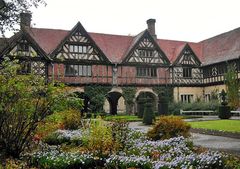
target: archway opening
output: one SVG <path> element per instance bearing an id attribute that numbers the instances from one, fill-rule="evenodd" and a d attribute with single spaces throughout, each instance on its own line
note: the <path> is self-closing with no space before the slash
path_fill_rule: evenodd
<path id="1" fill-rule="evenodd" d="M 109 113 L 112 115 L 116 115 L 118 111 L 118 102 L 120 98 L 122 95 L 120 92 L 112 91 L 114 92 L 109 92 L 107 96 L 107 99 L 109 103 Z"/>

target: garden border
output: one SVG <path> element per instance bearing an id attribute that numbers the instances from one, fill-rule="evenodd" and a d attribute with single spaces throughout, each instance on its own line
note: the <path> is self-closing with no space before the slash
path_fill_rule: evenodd
<path id="1" fill-rule="evenodd" d="M 232 132 L 221 131 L 215 130 L 206 129 L 196 128 L 192 128 L 191 127 L 190 132 L 195 133 L 210 135 L 218 136 L 227 137 L 233 138 L 240 139 L 240 133 Z"/>

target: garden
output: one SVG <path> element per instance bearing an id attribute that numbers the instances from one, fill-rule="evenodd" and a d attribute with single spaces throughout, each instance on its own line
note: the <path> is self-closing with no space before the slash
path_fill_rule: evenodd
<path id="1" fill-rule="evenodd" d="M 190 125 L 184 121 L 181 117 L 173 116 L 167 116 L 155 117 L 151 104 L 146 104 L 142 117 L 134 116 L 105 116 L 101 113 L 91 115 L 87 114 L 83 114 L 79 111 L 83 106 L 83 100 L 79 98 L 73 93 L 68 93 L 64 85 L 56 82 L 52 83 L 46 83 L 45 79 L 39 76 L 33 74 L 27 75 L 18 75 L 19 65 L 14 61 L 6 60 L 2 62 L 0 73 L 0 150 L 0 168 L 19 169 L 17 168 L 36 169 L 77 169 L 82 168 L 86 169 L 90 168 L 121 169 L 140 169 L 195 168 L 239 168 L 239 158 L 234 156 L 215 151 L 210 151 L 200 147 L 195 147 L 192 142 L 190 135 Z M 145 133 L 133 130 L 129 128 L 129 121 L 137 121 L 141 119 L 145 125 L 152 125 L 152 129 Z M 92 110 L 97 110 L 102 109 L 103 93 L 95 98 Z M 132 90 L 126 89 L 125 92 L 132 96 Z M 99 87 L 97 91 L 99 93 L 104 92 Z M 90 93 L 94 91 L 89 87 L 88 92 Z M 96 103 L 101 100 L 99 104 Z"/>

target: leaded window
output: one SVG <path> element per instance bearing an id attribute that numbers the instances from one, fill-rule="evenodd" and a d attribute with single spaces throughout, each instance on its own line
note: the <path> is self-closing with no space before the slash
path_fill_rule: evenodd
<path id="1" fill-rule="evenodd" d="M 157 77 L 157 68 L 149 67 L 137 67 L 137 76 L 140 77 Z"/>
<path id="2" fill-rule="evenodd" d="M 186 78 L 191 78 L 192 76 L 192 68 L 183 68 L 183 77 Z"/>
<path id="3" fill-rule="evenodd" d="M 86 54 L 87 52 L 87 46 L 79 45 L 69 45 L 69 52 L 72 53 L 79 53 Z"/>
<path id="4" fill-rule="evenodd" d="M 193 102 L 193 95 L 191 94 L 182 94 L 181 97 L 181 102 L 185 103 L 189 103 Z"/>
<path id="5" fill-rule="evenodd" d="M 148 48 L 148 50 L 144 49 L 140 49 L 138 50 L 139 52 L 139 56 L 142 57 L 153 57 L 153 50 L 149 50 Z"/>
<path id="6" fill-rule="evenodd" d="M 92 74 L 91 65 L 65 65 L 65 76 L 91 76 Z"/>
<path id="7" fill-rule="evenodd" d="M 20 63 L 20 68 L 18 70 L 18 74 L 30 74 L 31 72 L 31 62 L 27 61 L 24 61 Z"/>

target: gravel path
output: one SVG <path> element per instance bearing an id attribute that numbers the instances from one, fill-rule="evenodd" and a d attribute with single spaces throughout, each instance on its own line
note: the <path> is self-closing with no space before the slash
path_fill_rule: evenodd
<path id="1" fill-rule="evenodd" d="M 217 136 L 208 135 L 195 133 L 191 133 L 194 145 L 212 149 L 222 151 L 224 151 L 240 155 L 240 139 L 231 138 L 227 137 Z"/>
<path id="2" fill-rule="evenodd" d="M 227 137 L 217 136 L 194 133 L 191 133 L 194 145 L 196 146 L 200 146 L 211 149 L 216 150 L 229 152 L 231 153 L 240 155 L 240 139 L 231 138 Z M 143 124 L 141 123 L 143 122 L 130 122 L 129 125 L 129 127 L 136 130 L 141 131 L 146 133 L 152 126 L 147 126 Z"/>

